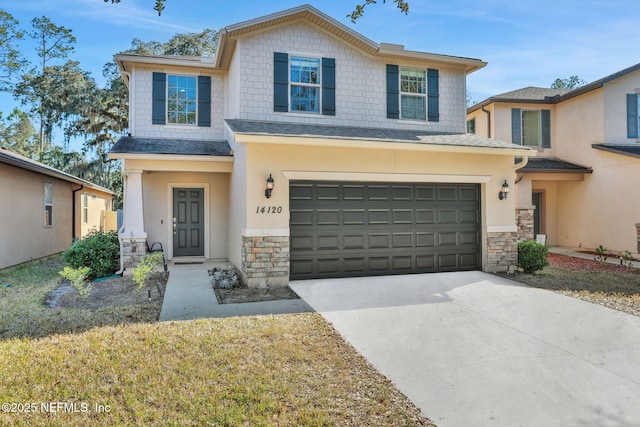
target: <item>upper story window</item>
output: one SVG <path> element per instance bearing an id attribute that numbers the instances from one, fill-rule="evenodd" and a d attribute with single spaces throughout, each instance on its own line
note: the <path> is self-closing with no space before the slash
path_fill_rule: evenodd
<path id="1" fill-rule="evenodd" d="M 512 108 L 512 143 L 532 147 L 550 148 L 551 137 L 550 126 L 550 110 L 524 110 L 517 108 Z"/>
<path id="2" fill-rule="evenodd" d="M 152 72 L 152 124 L 157 125 L 175 124 L 188 125 L 196 125 L 200 127 L 211 127 L 211 76 L 192 76 L 170 75 L 159 72 Z"/>
<path id="3" fill-rule="evenodd" d="M 53 215 L 53 187 L 51 183 L 44 183 L 44 227 L 53 227 L 52 213 Z"/>
<path id="4" fill-rule="evenodd" d="M 640 94 L 635 93 L 633 94 L 627 94 L 627 138 L 631 138 L 636 139 L 640 137 Z"/>
<path id="5" fill-rule="evenodd" d="M 474 134 L 476 133 L 476 126 L 475 128 L 476 123 L 475 118 L 474 118 L 467 121 L 467 133 Z"/>
<path id="6" fill-rule="evenodd" d="M 82 208 L 82 218 L 83 224 L 87 224 L 88 222 L 88 216 L 89 206 L 88 199 L 89 201 L 88 195 L 87 193 L 83 193 Z"/>
<path id="7" fill-rule="evenodd" d="M 400 68 L 400 95 L 401 99 L 400 108 L 400 116 L 402 119 L 417 120 L 426 120 L 426 109 L 427 89 L 426 70 Z"/>
<path id="8" fill-rule="evenodd" d="M 298 56 L 291 56 L 287 53 L 274 52 L 274 68 L 273 81 L 274 85 L 273 100 L 273 112 L 296 112 L 313 113 L 331 116 L 336 116 L 336 64 L 334 58 L 317 58 Z"/>
<path id="9" fill-rule="evenodd" d="M 290 59 L 290 110 L 298 112 L 309 112 L 320 113 L 321 72 L 320 58 L 310 58 L 296 57 L 292 56 Z"/>
<path id="10" fill-rule="evenodd" d="M 189 76 L 167 75 L 167 123 L 176 124 L 196 125 L 197 121 L 197 82 L 195 76 Z"/>
<path id="11" fill-rule="evenodd" d="M 424 69 L 406 68 L 393 64 L 386 64 L 386 70 L 387 118 L 434 122 L 440 122 L 439 107 L 439 69 Z"/>

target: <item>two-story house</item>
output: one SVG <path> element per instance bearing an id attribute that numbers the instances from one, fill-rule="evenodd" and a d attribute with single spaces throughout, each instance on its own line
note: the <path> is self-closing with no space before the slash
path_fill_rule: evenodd
<path id="1" fill-rule="evenodd" d="M 634 196 L 632 191 L 640 185 L 640 142 L 638 131 L 639 125 L 640 63 L 571 91 L 544 88 L 530 87 L 494 96 L 468 109 L 468 130 L 476 134 L 529 147 L 538 151 L 538 156 L 530 159 L 517 170 L 517 210 L 522 223 L 530 225 L 529 234 L 547 234 L 549 244 L 554 245 L 592 249 L 602 245 L 610 250 L 640 252 L 640 198 Z"/>
<path id="2" fill-rule="evenodd" d="M 401 45 L 377 44 L 307 4 L 222 28 L 214 58 L 201 58 L 116 55 L 116 60 L 130 90 L 130 134 L 115 145 L 109 157 L 120 159 L 125 178 L 124 221 L 121 233 L 124 268 L 131 265 L 146 243 L 161 242 L 169 259 L 223 259 L 235 264 L 250 287 L 287 285 L 289 279 L 507 268 L 515 263 L 517 235 L 513 197 L 499 197 L 505 183 L 514 186 L 514 159 L 536 154 L 529 148 L 465 133 L 466 75 L 487 65 L 481 60 L 406 50 Z"/>

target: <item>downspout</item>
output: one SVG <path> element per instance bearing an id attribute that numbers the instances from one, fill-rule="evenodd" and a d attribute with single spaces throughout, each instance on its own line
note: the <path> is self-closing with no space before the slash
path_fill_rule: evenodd
<path id="1" fill-rule="evenodd" d="M 76 237 L 76 193 L 84 189 L 84 185 L 82 183 L 80 187 L 81 188 L 72 191 L 72 242 Z"/>
<path id="2" fill-rule="evenodd" d="M 491 138 L 491 112 L 487 110 L 486 110 L 484 105 L 482 105 L 481 108 L 482 111 L 487 114 L 487 127 L 488 133 L 487 137 L 490 138 Z"/>

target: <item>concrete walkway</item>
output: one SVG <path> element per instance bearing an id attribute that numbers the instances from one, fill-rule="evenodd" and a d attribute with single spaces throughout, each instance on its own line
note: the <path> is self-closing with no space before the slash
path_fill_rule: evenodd
<path id="1" fill-rule="evenodd" d="M 470 272 L 343 279 L 294 281 L 290 286 L 337 329 L 339 333 L 440 427 L 455 426 L 640 426 L 640 318 L 552 292 L 531 287 L 481 272 Z"/>
<path id="2" fill-rule="evenodd" d="M 173 265 L 169 267 L 170 272 L 159 321 L 184 320 L 202 318 L 215 318 L 239 316 L 296 313 L 313 311 L 305 301 L 301 299 L 234 304 L 219 304 L 215 296 L 208 274 L 208 270 L 214 267 L 220 267 L 224 264 L 205 264 Z"/>

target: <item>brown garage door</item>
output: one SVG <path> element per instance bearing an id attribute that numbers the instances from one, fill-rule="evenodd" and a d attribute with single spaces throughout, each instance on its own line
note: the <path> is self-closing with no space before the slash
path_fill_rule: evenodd
<path id="1" fill-rule="evenodd" d="M 377 275 L 470 270 L 479 269 L 480 247 L 480 190 L 478 184 L 372 183 L 340 182 L 312 182 L 292 181 L 290 185 L 290 278 L 297 279 Z"/>

